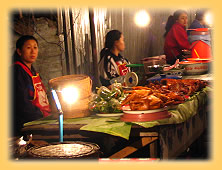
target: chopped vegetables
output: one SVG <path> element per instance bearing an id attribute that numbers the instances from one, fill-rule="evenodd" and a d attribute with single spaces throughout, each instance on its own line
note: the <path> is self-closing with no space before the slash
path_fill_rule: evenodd
<path id="1" fill-rule="evenodd" d="M 121 107 L 121 102 L 125 99 L 128 94 L 124 94 L 123 89 L 121 83 L 118 83 L 116 82 L 111 85 L 111 90 L 108 88 L 104 86 L 102 86 L 97 90 L 97 94 L 92 94 L 89 104 L 89 110 L 98 113 L 115 113 L 122 112 Z"/>

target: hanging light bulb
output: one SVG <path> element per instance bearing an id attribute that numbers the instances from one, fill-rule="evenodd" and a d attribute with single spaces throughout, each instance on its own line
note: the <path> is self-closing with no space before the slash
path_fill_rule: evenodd
<path id="1" fill-rule="evenodd" d="M 140 10 L 142 11 L 138 11 L 135 15 L 135 16 L 134 20 L 137 25 L 141 27 L 143 27 L 147 26 L 150 22 L 150 17 L 148 13 L 144 10 Z"/>

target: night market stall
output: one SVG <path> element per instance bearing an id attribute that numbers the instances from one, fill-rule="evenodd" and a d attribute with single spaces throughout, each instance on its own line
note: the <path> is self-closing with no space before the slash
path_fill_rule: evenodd
<path id="1" fill-rule="evenodd" d="M 50 82 L 46 86 L 52 110 L 51 115 L 32 121 L 24 123 L 21 131 L 23 135 L 11 138 L 12 157 L 16 159 L 85 159 L 105 161 L 134 159 L 152 161 L 164 159 L 177 159 L 189 150 L 193 143 L 197 142 L 200 150 L 204 147 L 208 155 L 209 146 L 203 146 L 202 134 L 209 133 L 209 126 L 211 110 L 211 98 L 213 78 L 211 66 L 213 61 L 213 56 L 210 45 L 205 43 L 208 39 L 195 40 L 191 50 L 183 50 L 183 59 L 179 61 L 178 56 L 173 56 L 177 61 L 173 64 L 167 64 L 165 55 L 159 47 L 163 47 L 163 41 L 156 41 L 157 35 L 162 32 L 163 26 L 159 26 L 156 30 L 152 29 L 165 19 L 170 10 L 162 11 L 164 18 L 151 19 L 146 10 L 136 14 L 145 16 L 142 27 L 150 25 L 148 29 L 142 33 L 140 29 L 136 29 L 135 34 L 140 38 L 135 38 L 132 32 L 135 25 L 125 28 L 123 23 L 127 22 L 126 16 L 131 16 L 134 12 L 125 11 L 120 12 L 107 9 L 58 9 L 56 12 L 52 11 L 50 15 L 32 14 L 33 18 L 38 18 L 29 24 L 34 28 L 28 33 L 33 34 L 41 39 L 40 44 L 47 43 L 55 46 L 54 50 L 47 47 L 49 52 L 45 54 L 52 52 L 54 56 L 48 56 L 48 59 L 40 57 L 35 66 L 47 77 L 42 82 Z M 131 71 L 110 80 L 110 86 L 104 86 L 100 84 L 98 65 L 100 60 L 97 55 L 102 48 L 104 33 L 117 27 L 115 16 L 122 15 L 121 26 L 129 48 L 124 51 L 124 56 L 128 55 L 131 62 L 123 66 Z M 52 43 L 48 41 L 39 34 L 40 29 L 35 29 L 41 26 L 45 27 L 43 20 L 48 22 L 48 28 L 55 30 L 44 34 L 57 34 L 53 23 L 57 23 L 59 37 L 53 36 L 59 43 Z M 26 24 L 25 13 L 14 13 L 16 33 L 24 34 L 20 26 Z M 211 35 L 212 28 L 192 29 L 191 38 L 195 38 L 200 35 Z M 136 24 L 141 25 L 138 19 L 143 17 L 135 17 Z M 145 33 L 149 42 L 142 36 L 138 36 Z M 190 10 L 188 15 L 192 16 L 194 10 Z M 152 18 L 157 13 L 151 10 Z M 57 18 L 51 21 L 49 16 Z M 134 38 L 140 43 L 133 43 Z M 108 17 L 111 23 L 106 23 Z M 46 21 L 40 17 L 47 17 Z M 150 45 L 146 49 L 145 44 Z M 22 17 L 24 22 L 20 23 Z M 204 158 L 199 155 L 199 159 Z M 40 52 L 40 56 L 44 54 Z"/>

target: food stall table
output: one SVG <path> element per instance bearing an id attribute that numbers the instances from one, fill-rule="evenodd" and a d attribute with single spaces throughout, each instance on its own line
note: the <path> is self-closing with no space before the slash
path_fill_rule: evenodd
<path id="1" fill-rule="evenodd" d="M 151 158 L 153 157 L 163 159 L 168 159 L 175 158 L 189 147 L 203 132 L 207 126 L 208 94 L 211 90 L 209 86 L 197 93 L 184 103 L 179 105 L 175 108 L 170 109 L 171 117 L 166 119 L 148 122 L 122 122 L 118 116 L 114 117 L 100 117 L 96 115 L 92 115 L 87 117 L 67 119 L 64 120 L 64 140 L 94 140 L 102 149 L 106 153 L 101 157 L 118 158 L 122 158 L 131 157 L 133 153 L 142 149 L 143 147 L 142 153 L 148 153 L 144 156 Z M 59 129 L 58 122 L 55 118 L 49 117 L 41 120 L 26 123 L 24 126 L 23 131 L 27 135 L 32 134 L 34 140 L 43 140 L 54 141 L 59 139 Z"/>
<path id="2" fill-rule="evenodd" d="M 213 77 L 212 73 L 206 73 L 208 74 L 196 75 L 186 75 L 182 76 L 182 79 L 196 79 L 205 80 L 211 82 L 213 81 Z"/>

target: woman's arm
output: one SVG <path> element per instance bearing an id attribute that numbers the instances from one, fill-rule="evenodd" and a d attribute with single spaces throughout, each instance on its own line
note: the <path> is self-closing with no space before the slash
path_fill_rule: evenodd
<path id="1" fill-rule="evenodd" d="M 190 45 L 189 43 L 187 34 L 184 28 L 180 26 L 176 26 L 171 29 L 173 29 L 173 33 L 176 41 L 177 41 L 178 45 L 182 51 L 183 48 L 184 49 L 190 49 Z"/>

